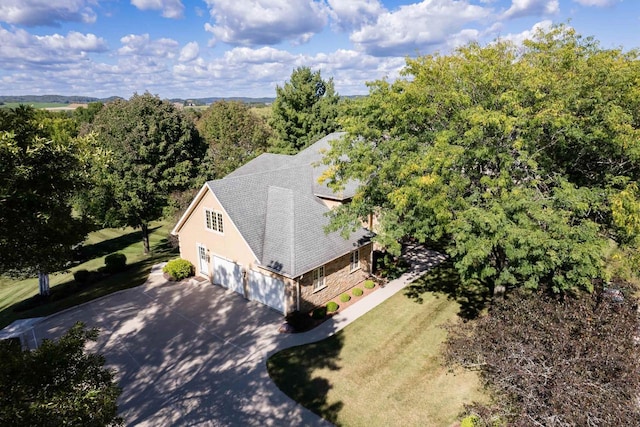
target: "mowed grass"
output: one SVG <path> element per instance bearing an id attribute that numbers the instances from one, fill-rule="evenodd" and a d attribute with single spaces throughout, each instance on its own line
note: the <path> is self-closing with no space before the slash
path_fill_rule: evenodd
<path id="1" fill-rule="evenodd" d="M 334 424 L 344 426 L 449 426 L 459 420 L 464 403 L 487 400 L 480 389 L 477 373 L 458 369 L 451 371 L 442 364 L 441 349 L 447 333 L 440 325 L 457 319 L 460 305 L 443 294 L 424 292 L 421 304 L 400 292 L 332 337 L 318 343 L 284 350 L 268 360 L 269 373 L 281 390 L 303 405 Z"/>
<path id="2" fill-rule="evenodd" d="M 167 239 L 171 224 L 164 222 L 151 223 L 150 243 L 152 250 L 151 255 L 144 255 L 140 231 L 129 228 L 115 228 L 104 229 L 90 233 L 84 244 L 83 254 L 86 261 L 74 266 L 68 270 L 50 275 L 50 285 L 54 296 L 56 287 L 74 286 L 73 273 L 80 269 L 95 270 L 104 265 L 105 256 L 115 252 L 123 253 L 127 258 L 127 270 L 80 289 L 65 298 L 53 299 L 45 304 L 31 309 L 19 312 L 14 311 L 14 305 L 38 293 L 38 283 L 37 278 L 18 280 L 0 276 L 0 329 L 18 318 L 38 317 L 51 314 L 59 311 L 119 290 L 137 286 L 145 282 L 153 265 L 177 256 L 177 252 L 169 246 Z"/>

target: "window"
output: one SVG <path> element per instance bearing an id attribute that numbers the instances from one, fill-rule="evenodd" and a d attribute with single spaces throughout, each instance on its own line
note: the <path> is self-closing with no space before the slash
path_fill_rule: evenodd
<path id="1" fill-rule="evenodd" d="M 313 273 L 313 292 L 318 291 L 322 289 L 326 286 L 325 283 L 324 270 L 324 266 L 322 266 L 312 271 L 314 272 Z"/>
<path id="2" fill-rule="evenodd" d="M 359 249 L 357 249 L 352 252 L 351 251 L 350 262 L 350 272 L 352 272 L 360 268 L 360 262 Z"/>
<path id="3" fill-rule="evenodd" d="M 205 209 L 206 228 L 210 230 L 216 231 L 223 234 L 223 217 L 221 212 L 215 211 L 209 209 Z"/>

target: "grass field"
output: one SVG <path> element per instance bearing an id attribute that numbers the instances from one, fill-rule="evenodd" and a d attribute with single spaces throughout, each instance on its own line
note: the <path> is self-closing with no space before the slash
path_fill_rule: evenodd
<path id="1" fill-rule="evenodd" d="M 0 329 L 18 318 L 36 317 L 50 314 L 113 292 L 142 284 L 147 278 L 152 265 L 178 256 L 176 251 L 171 248 L 167 241 L 167 237 L 170 230 L 170 224 L 162 222 L 151 223 L 150 243 L 152 250 L 152 255 L 144 255 L 143 251 L 140 231 L 131 228 L 117 229 L 104 229 L 91 233 L 85 242 L 83 249 L 83 257 L 87 260 L 67 271 L 49 275 L 52 292 L 57 287 L 74 286 L 73 272 L 80 269 L 95 270 L 104 265 L 104 257 L 115 252 L 120 252 L 126 255 L 129 268 L 125 271 L 83 288 L 67 297 L 53 300 L 43 305 L 21 312 L 13 311 L 16 304 L 38 293 L 37 278 L 15 280 L 0 276 Z"/>
<path id="2" fill-rule="evenodd" d="M 272 114 L 272 106 L 270 105 L 258 106 L 255 105 L 251 107 L 251 111 L 253 112 L 260 117 L 267 121 L 271 118 Z"/>
<path id="3" fill-rule="evenodd" d="M 476 373 L 460 370 L 450 372 L 442 363 L 440 352 L 446 333 L 439 325 L 456 319 L 460 310 L 459 304 L 442 293 L 425 292 L 420 303 L 400 292 L 332 337 L 317 343 L 285 350 L 268 359 L 269 374 L 284 392 L 317 414 L 339 426 L 449 426 L 458 420 L 464 404 L 484 400 Z"/>

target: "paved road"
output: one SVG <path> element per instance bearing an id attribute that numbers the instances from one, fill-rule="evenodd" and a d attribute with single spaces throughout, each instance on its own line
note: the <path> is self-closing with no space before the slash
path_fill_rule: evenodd
<path id="1" fill-rule="evenodd" d="M 100 337 L 92 347 L 106 356 L 108 366 L 116 369 L 123 392 L 119 401 L 119 409 L 128 425 L 155 426 L 192 425 L 215 426 L 326 426 L 330 424 L 296 403 L 279 390 L 267 375 L 266 358 L 281 349 L 322 339 L 333 334 L 394 294 L 445 257 L 437 253 L 418 248 L 408 254 L 413 263 L 411 271 L 354 304 L 310 332 L 303 334 L 279 334 L 277 330 L 283 320 L 281 315 L 256 302 L 249 302 L 237 294 L 206 282 L 199 284 L 172 284 L 165 281 L 158 267 L 154 269 L 145 285 L 113 294 L 46 318 L 36 328 L 37 337 L 57 338 L 78 320 L 101 329 Z"/>

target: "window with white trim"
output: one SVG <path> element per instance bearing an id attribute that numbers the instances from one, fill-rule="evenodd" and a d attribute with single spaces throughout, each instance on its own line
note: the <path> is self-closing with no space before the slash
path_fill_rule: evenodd
<path id="1" fill-rule="evenodd" d="M 223 217 L 221 212 L 216 211 L 209 209 L 205 209 L 205 216 L 206 228 L 210 230 L 220 232 L 218 233 L 223 233 L 224 230 L 223 225 Z"/>
<path id="2" fill-rule="evenodd" d="M 360 260 L 359 249 L 357 249 L 352 252 L 351 251 L 350 260 L 350 272 L 354 272 L 360 268 Z"/>
<path id="3" fill-rule="evenodd" d="M 313 273 L 313 292 L 318 291 L 324 288 L 326 285 L 325 286 L 324 266 L 322 266 L 312 271 L 314 272 Z"/>

